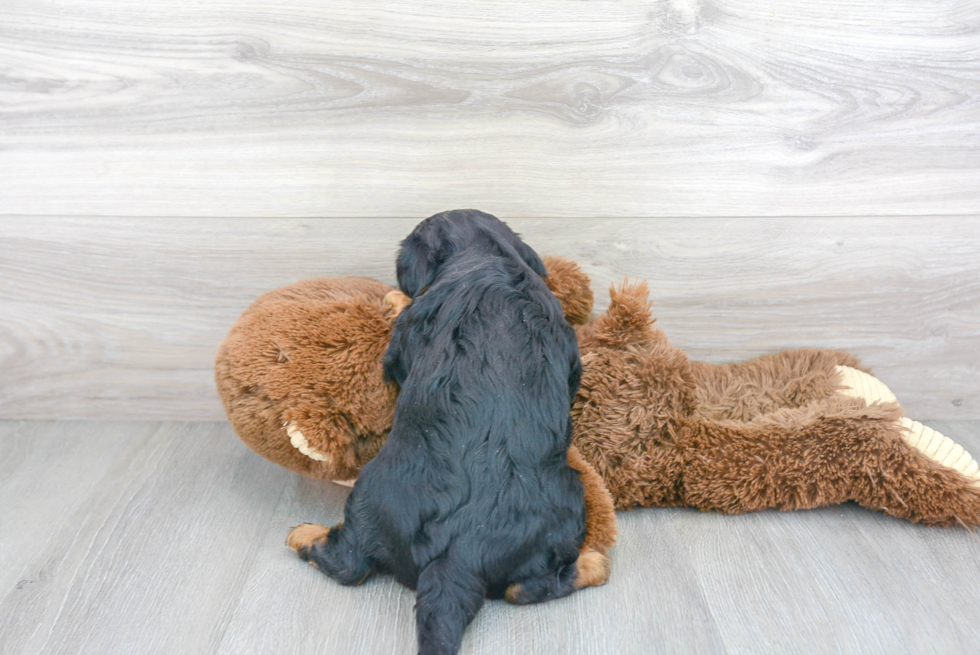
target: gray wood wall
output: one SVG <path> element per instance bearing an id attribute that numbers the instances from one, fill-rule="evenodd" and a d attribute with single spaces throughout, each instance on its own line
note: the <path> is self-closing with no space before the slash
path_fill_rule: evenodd
<path id="1" fill-rule="evenodd" d="M 607 286 L 625 276 L 649 279 L 660 326 L 695 358 L 728 361 L 800 346 L 843 348 L 866 359 L 916 418 L 980 418 L 980 4 L 972 0 L 900 1 L 598 0 L 382 2 L 378 0 L 89 1 L 0 3 L 0 418 L 222 418 L 210 376 L 216 346 L 243 308 L 261 292 L 298 279 L 323 275 L 364 275 L 390 282 L 396 242 L 427 214 L 454 207 L 479 207 L 510 221 L 539 252 L 575 258 L 592 275 L 602 308 Z"/>

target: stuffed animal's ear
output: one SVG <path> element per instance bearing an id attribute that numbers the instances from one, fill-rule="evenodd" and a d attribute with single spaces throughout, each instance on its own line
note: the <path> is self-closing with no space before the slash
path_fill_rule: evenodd
<path id="1" fill-rule="evenodd" d="M 392 290 L 386 294 L 383 300 L 385 305 L 392 308 L 396 317 L 409 305 L 412 303 L 412 299 L 404 293 L 398 290 Z"/>
<path id="2" fill-rule="evenodd" d="M 585 324 L 592 313 L 594 298 L 589 278 L 576 263 L 561 258 L 548 256 L 544 258 L 543 262 L 549 274 L 546 281 L 549 288 L 562 305 L 565 318 L 570 324 L 577 325 Z"/>
<path id="3" fill-rule="evenodd" d="M 663 337 L 659 330 L 655 330 L 652 325 L 653 319 L 647 284 L 644 280 L 634 283 L 624 280 L 618 288 L 610 287 L 610 304 L 606 311 L 592 323 L 591 337 L 601 344 L 616 348 L 625 348 L 636 345 L 649 345 Z"/>

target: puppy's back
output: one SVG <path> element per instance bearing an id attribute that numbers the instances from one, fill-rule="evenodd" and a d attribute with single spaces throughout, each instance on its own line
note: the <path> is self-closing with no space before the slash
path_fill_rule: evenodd
<path id="1" fill-rule="evenodd" d="M 487 438 L 518 442 L 524 449 L 510 453 L 524 460 L 569 447 L 566 441 L 570 404 L 577 387 L 579 365 L 576 337 L 565 321 L 560 306 L 541 278 L 523 263 L 475 247 L 448 259 L 439 278 L 403 312 L 385 363 L 402 388 L 396 412 L 396 424 L 401 412 L 426 405 L 428 423 L 434 420 L 456 440 Z"/>
<path id="2" fill-rule="evenodd" d="M 533 588 L 555 594 L 571 593 L 578 548 L 585 535 L 584 499 L 579 478 L 566 462 L 571 436 L 570 408 L 581 373 L 576 337 L 542 278 L 540 259 L 501 222 L 475 216 L 456 231 L 448 216 L 424 225 L 406 241 L 399 259 L 399 283 L 415 299 L 397 318 L 384 369 L 401 386 L 393 427 L 381 454 L 364 469 L 377 465 L 392 492 L 382 514 L 392 506 L 410 510 L 381 523 L 398 527 L 389 539 L 410 550 L 417 572 L 419 644 L 453 643 L 452 653 L 484 596 L 501 597 L 509 585 L 530 581 Z"/>

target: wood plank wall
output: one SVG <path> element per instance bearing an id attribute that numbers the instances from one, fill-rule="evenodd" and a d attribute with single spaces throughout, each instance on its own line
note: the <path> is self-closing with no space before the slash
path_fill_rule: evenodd
<path id="1" fill-rule="evenodd" d="M 353 274 L 391 281 L 394 246 L 419 218 L 450 207 L 479 207 L 512 222 L 540 252 L 568 256 L 585 265 L 599 294 L 626 275 L 650 280 L 660 326 L 694 357 L 726 362 L 793 346 L 834 347 L 854 351 L 877 370 L 915 418 L 980 418 L 980 5 L 972 0 L 898 1 L 626 0 L 334 1 L 34 0 L 0 4 L 0 418 L 222 418 L 210 374 L 215 347 L 242 309 L 261 292 L 304 277 Z"/>
<path id="2" fill-rule="evenodd" d="M 608 303 L 608 287 L 625 277 L 649 279 L 659 326 L 693 357 L 718 362 L 756 356 L 779 349 L 810 346 L 848 349 L 865 359 L 894 390 L 913 417 L 980 417 L 980 231 L 975 218 L 934 218 L 706 219 L 511 219 L 511 224 L 538 250 L 579 261 L 592 278 L 600 310 Z M 260 292 L 307 277 L 358 274 L 392 283 L 396 242 L 412 229 L 416 219 L 144 219 L 47 217 L 4 220 L 0 225 L 5 246 L 0 262 L 0 343 L 3 359 L 0 416 L 28 418 L 65 417 L 222 418 L 210 372 L 216 347 L 238 315 Z"/>

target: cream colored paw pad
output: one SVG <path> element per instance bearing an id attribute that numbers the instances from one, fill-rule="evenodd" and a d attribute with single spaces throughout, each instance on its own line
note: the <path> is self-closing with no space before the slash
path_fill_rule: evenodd
<path id="1" fill-rule="evenodd" d="M 957 471 L 965 476 L 974 480 L 980 481 L 980 466 L 966 450 L 949 438 L 934 430 L 916 421 L 903 417 L 899 421 L 906 431 L 903 436 L 906 443 L 915 448 L 937 463 Z M 868 374 L 850 367 L 838 366 L 844 388 L 840 392 L 850 397 L 863 398 L 869 405 L 875 402 L 881 403 L 898 402 L 896 397 L 883 382 Z"/>
<path id="2" fill-rule="evenodd" d="M 298 450 L 304 455 L 316 461 L 328 461 L 328 456 L 312 447 L 299 429 L 293 424 L 287 422 L 286 427 L 287 436 L 289 436 L 291 445 Z M 356 478 L 348 480 L 333 480 L 334 483 L 349 487 L 353 487 Z"/>
<path id="3" fill-rule="evenodd" d="M 899 421 L 908 431 L 904 437 L 905 441 L 935 461 L 949 468 L 956 470 L 967 477 L 980 481 L 980 466 L 964 448 L 947 437 L 927 426 L 903 416 Z"/>
<path id="4" fill-rule="evenodd" d="M 304 455 L 316 461 L 325 461 L 328 459 L 327 455 L 317 450 L 309 444 L 307 440 L 300 430 L 294 424 L 290 423 L 286 425 L 287 436 L 289 436 L 291 445 L 298 450 Z"/>
<path id="5" fill-rule="evenodd" d="M 841 382 L 846 388 L 840 392 L 852 397 L 863 398 L 869 405 L 874 402 L 885 403 L 898 402 L 897 398 L 883 382 L 871 375 L 851 367 L 843 366 L 836 366 L 842 377 Z"/>

